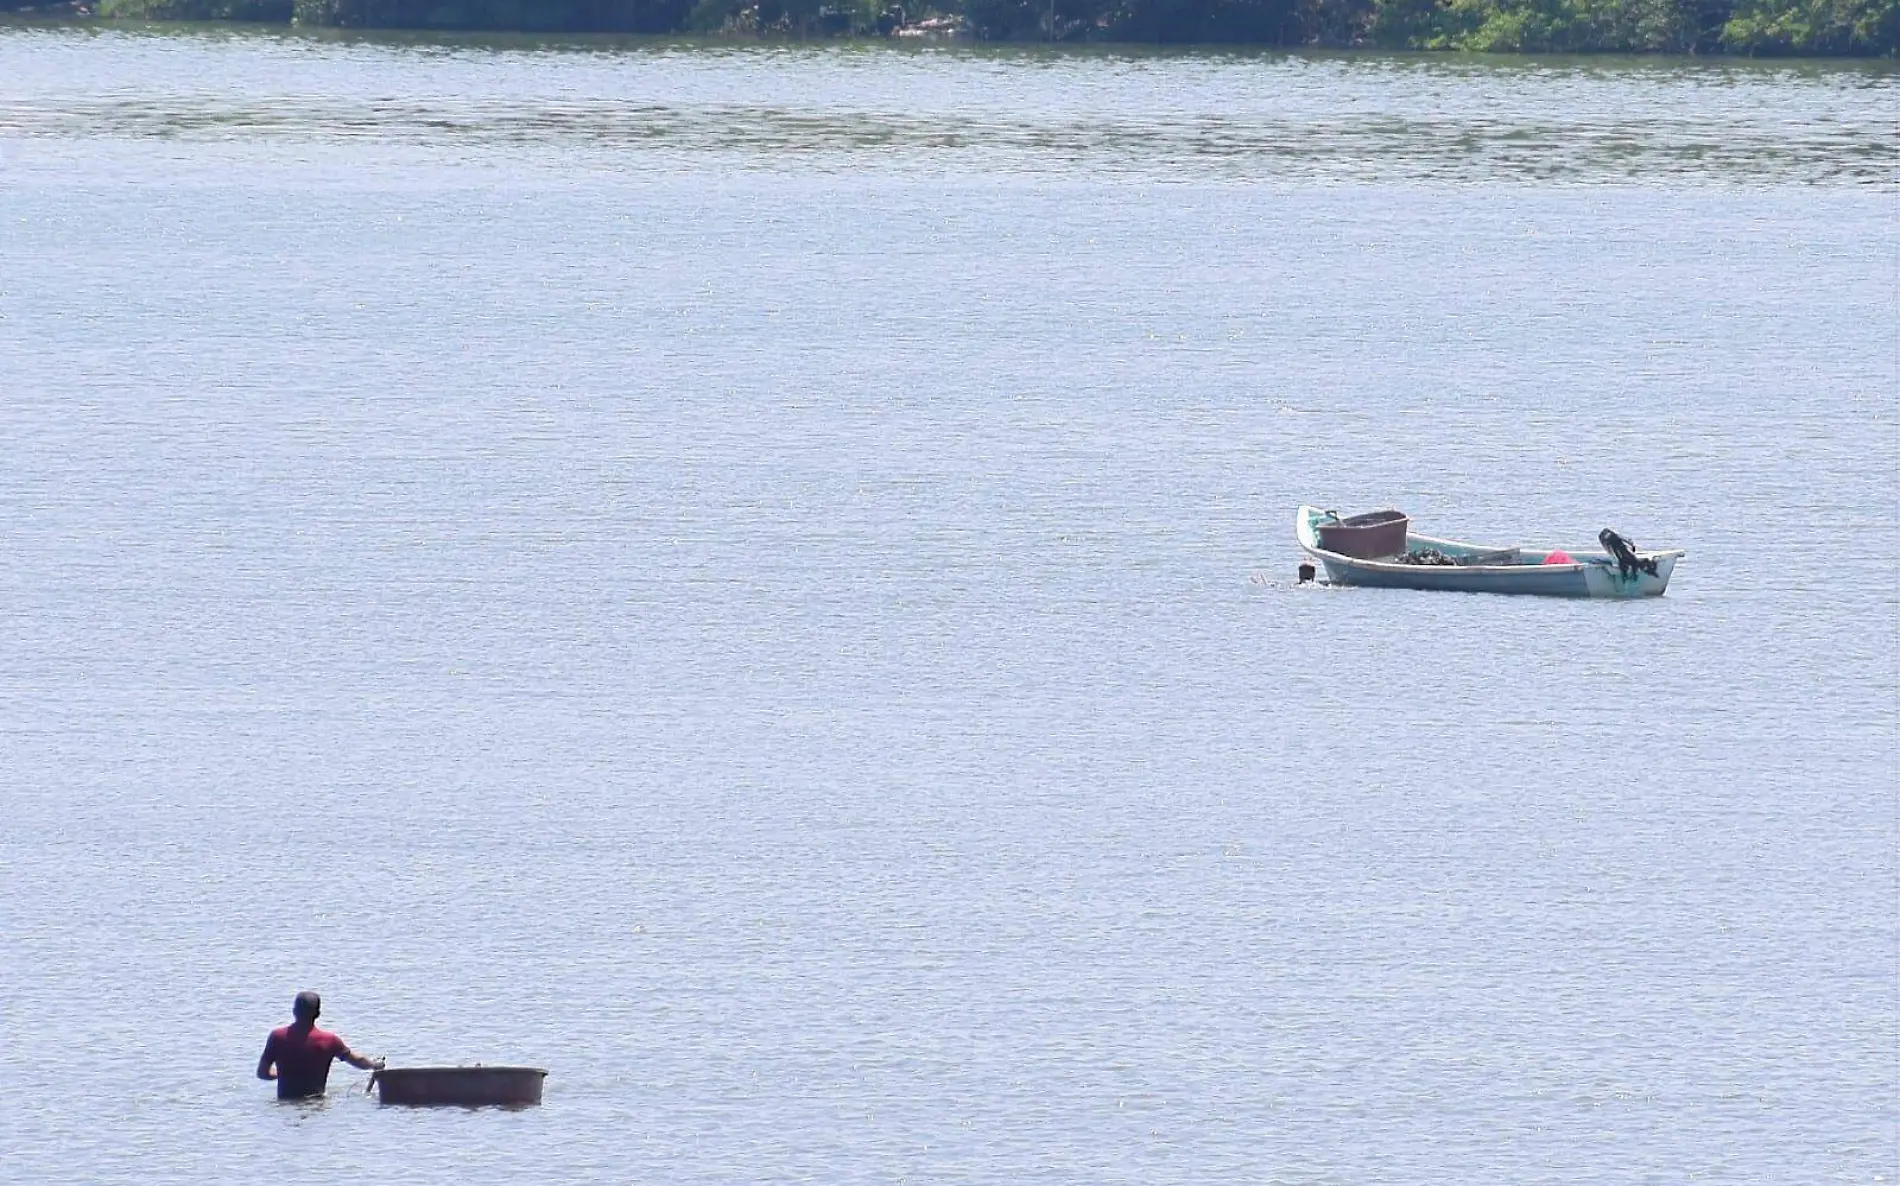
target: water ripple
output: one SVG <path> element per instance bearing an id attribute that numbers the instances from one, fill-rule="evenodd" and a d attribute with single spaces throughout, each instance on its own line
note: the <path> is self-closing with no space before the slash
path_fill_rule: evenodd
<path id="1" fill-rule="evenodd" d="M 1030 55 L 636 47 L 582 54 L 254 37 L 59 36 L 0 27 L 0 138 L 135 139 L 388 146 L 475 155 L 500 144 L 609 168 L 649 152 L 749 169 L 1001 170 L 1024 173 L 1174 175 L 1250 178 L 1517 180 L 1614 183 L 1701 180 L 1732 184 L 1892 185 L 1896 155 L 1888 115 L 1895 74 L 1866 68 L 1798 71 L 1692 65 L 1474 64 L 1464 59 Z"/>

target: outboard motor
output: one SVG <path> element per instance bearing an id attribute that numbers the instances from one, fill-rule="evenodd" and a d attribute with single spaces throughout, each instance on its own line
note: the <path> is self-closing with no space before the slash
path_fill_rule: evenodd
<path id="1" fill-rule="evenodd" d="M 1598 540 L 1607 552 L 1616 559 L 1620 577 L 1630 579 L 1639 571 L 1654 576 L 1659 575 L 1655 558 L 1638 557 L 1635 543 L 1606 527 L 1599 533 Z"/>

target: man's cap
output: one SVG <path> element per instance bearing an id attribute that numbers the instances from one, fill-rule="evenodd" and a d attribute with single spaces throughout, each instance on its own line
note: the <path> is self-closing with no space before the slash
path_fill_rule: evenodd
<path id="1" fill-rule="evenodd" d="M 293 1003 L 293 1013 L 297 1015 L 308 1015 L 314 1017 L 320 1012 L 321 1002 L 319 994 L 313 991 L 306 990 L 297 993 Z"/>

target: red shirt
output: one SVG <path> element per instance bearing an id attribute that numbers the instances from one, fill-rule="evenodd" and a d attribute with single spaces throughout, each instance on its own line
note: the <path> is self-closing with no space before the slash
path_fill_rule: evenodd
<path id="1" fill-rule="evenodd" d="M 289 1099 L 319 1095 L 324 1092 L 331 1061 L 337 1058 L 347 1058 L 351 1053 L 346 1044 L 335 1034 L 310 1026 L 294 1023 L 272 1030 L 267 1041 L 264 1058 L 277 1066 L 278 1098 Z"/>

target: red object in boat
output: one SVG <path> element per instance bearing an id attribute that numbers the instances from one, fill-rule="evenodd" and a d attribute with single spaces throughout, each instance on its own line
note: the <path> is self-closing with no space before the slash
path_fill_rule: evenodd
<path id="1" fill-rule="evenodd" d="M 1558 548 L 1548 553 L 1542 563 L 1547 565 L 1572 564 L 1577 563 L 1569 554 Z"/>

